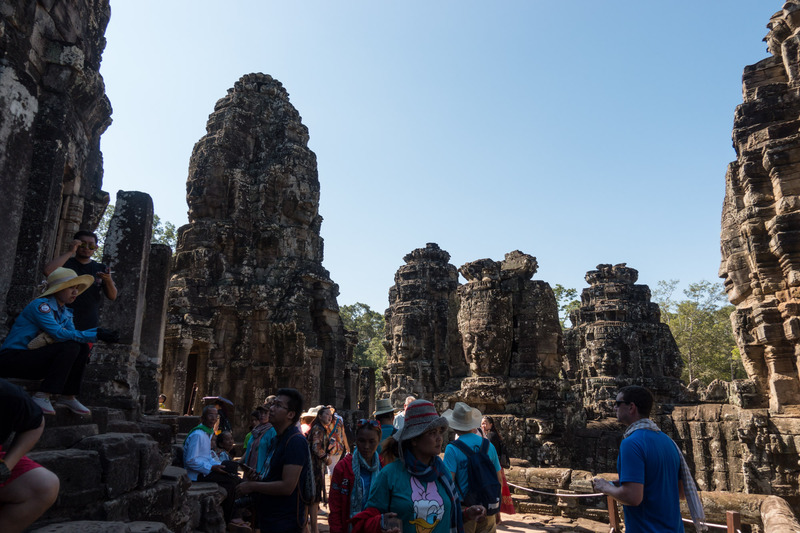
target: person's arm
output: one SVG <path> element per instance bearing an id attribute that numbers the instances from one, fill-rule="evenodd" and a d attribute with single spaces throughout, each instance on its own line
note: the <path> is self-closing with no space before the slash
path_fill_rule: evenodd
<path id="1" fill-rule="evenodd" d="M 643 496 L 643 484 L 634 482 L 624 482 L 617 486 L 602 478 L 596 477 L 592 481 L 594 489 L 612 497 L 624 505 L 629 506 L 637 506 L 642 502 Z"/>
<path id="2" fill-rule="evenodd" d="M 239 484 L 236 489 L 237 494 L 248 494 L 252 492 L 256 492 L 267 495 L 284 496 L 291 495 L 297 485 L 303 467 L 302 465 L 284 464 L 282 471 L 282 478 L 279 480 L 268 482 L 247 481 Z"/>
<path id="3" fill-rule="evenodd" d="M 329 525 L 331 533 L 343 533 L 347 531 L 346 525 L 349 519 L 348 507 L 349 499 L 349 491 L 352 491 L 354 487 L 350 486 L 347 496 L 343 493 L 342 483 L 345 478 L 346 466 L 345 461 L 343 460 L 338 462 L 334 470 L 331 478 L 329 498 Z M 353 479 L 353 484 L 361 481 Z"/>
<path id="4" fill-rule="evenodd" d="M 96 328 L 92 328 L 82 331 L 76 330 L 71 320 L 65 320 L 64 323 L 59 323 L 55 318 L 53 310 L 43 311 L 45 303 L 40 302 L 35 304 L 37 308 L 33 310 L 31 315 L 33 320 L 40 329 L 45 332 L 58 341 L 63 341 L 72 340 L 83 343 L 94 342 L 97 340 Z M 51 304 L 47 303 L 48 307 Z"/>
<path id="5" fill-rule="evenodd" d="M 63 266 L 76 252 L 78 248 L 82 243 L 82 241 L 76 239 L 71 242 L 70 246 L 70 250 L 59 256 L 53 259 L 44 266 L 43 271 L 45 276 L 48 276 L 56 269 Z"/>
<path id="6" fill-rule="evenodd" d="M 109 268 L 108 272 L 100 272 L 97 274 L 100 278 L 102 282 L 102 286 L 104 294 L 108 299 L 112 301 L 116 300 L 117 296 L 117 289 L 113 280 Z"/>
<path id="7" fill-rule="evenodd" d="M 41 424 L 36 428 L 21 432 L 17 432 L 3 459 L 9 471 L 13 469 L 22 457 L 35 446 L 42 434 L 45 426 L 44 418 L 42 417 Z"/>

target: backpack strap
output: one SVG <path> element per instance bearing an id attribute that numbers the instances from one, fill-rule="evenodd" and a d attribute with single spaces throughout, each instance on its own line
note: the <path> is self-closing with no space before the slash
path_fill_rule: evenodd
<path id="1" fill-rule="evenodd" d="M 465 454 L 468 460 L 476 453 L 470 446 L 459 440 L 454 441 L 449 444 L 455 445 L 454 446 Z"/>

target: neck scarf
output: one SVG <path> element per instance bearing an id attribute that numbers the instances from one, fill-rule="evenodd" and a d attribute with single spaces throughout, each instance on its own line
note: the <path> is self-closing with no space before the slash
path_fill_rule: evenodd
<path id="1" fill-rule="evenodd" d="M 412 476 L 425 483 L 438 480 L 445 489 L 451 501 L 450 533 L 464 533 L 463 520 L 460 498 L 456 489 L 451 475 L 440 458 L 436 455 L 430 465 L 426 465 L 416 459 L 409 449 L 405 449 L 402 454 L 407 471 Z"/>
<path id="2" fill-rule="evenodd" d="M 697 532 L 708 531 L 705 521 L 705 516 L 701 500 L 699 496 L 697 488 L 683 454 L 677 444 L 672 441 L 676 448 L 680 457 L 681 473 L 684 488 L 684 492 L 690 513 Z M 637 430 L 642 429 L 658 432 L 661 432 L 656 424 L 648 418 L 643 418 L 635 422 L 628 427 L 623 436 L 623 440 Z"/>
<path id="3" fill-rule="evenodd" d="M 208 434 L 210 436 L 213 432 L 213 428 L 208 427 L 201 423 L 190 431 L 187 435 L 187 436 L 197 430 L 201 430 Z"/>
<path id="4" fill-rule="evenodd" d="M 366 496 L 363 491 L 364 488 L 361 479 L 361 471 L 362 469 L 373 474 L 380 470 L 380 460 L 377 452 L 374 453 L 372 465 L 368 465 L 356 447 L 352 454 L 352 468 L 354 476 L 353 486 L 351 490 L 350 507 L 350 518 L 363 510 L 368 494 Z M 349 526 L 350 530 L 353 526 Z"/>

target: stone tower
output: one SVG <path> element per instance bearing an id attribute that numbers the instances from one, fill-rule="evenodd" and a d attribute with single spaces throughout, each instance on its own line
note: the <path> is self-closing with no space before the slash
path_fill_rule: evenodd
<path id="1" fill-rule="evenodd" d="M 738 158 L 728 166 L 722 216 L 721 246 L 722 258 L 720 270 L 730 302 L 736 306 L 732 319 L 734 333 L 744 366 L 765 404 L 774 412 L 782 412 L 787 405 L 800 405 L 800 382 L 797 362 L 800 355 L 800 195 L 800 183 L 797 177 L 800 166 L 800 91 L 800 3 L 791 1 L 771 18 L 766 43 L 772 56 L 745 68 L 743 76 L 743 103 L 737 108 L 734 119 L 733 142 Z"/>
<path id="2" fill-rule="evenodd" d="M 660 322 L 660 312 L 657 304 L 650 302 L 650 289 L 645 285 L 637 285 L 638 271 L 623 264 L 616 265 L 602 264 L 585 275 L 590 287 L 582 291 L 580 308 L 571 316 L 574 326 L 568 333 L 567 347 L 570 373 L 577 378 L 587 415 L 591 419 L 614 416 L 613 402 L 618 388 L 627 385 L 640 385 L 651 389 L 657 402 L 675 403 L 681 391 L 680 377 L 683 366 L 680 353 L 668 326 Z"/>
<path id="3" fill-rule="evenodd" d="M 563 352 L 561 333 L 555 296 L 547 282 L 531 279 L 538 266 L 536 258 L 518 251 L 507 253 L 503 262 L 483 259 L 467 263 L 458 270 L 468 282 L 458 288 L 460 305 L 458 321 L 466 358 L 470 368 L 470 375 L 462 381 L 460 396 L 462 400 L 489 413 L 509 412 L 524 416 L 548 410 L 538 408 L 539 402 L 557 401 L 558 379 L 562 364 Z"/>
<path id="4" fill-rule="evenodd" d="M 234 422 L 241 430 L 251 409 L 279 387 L 294 387 L 303 392 L 307 406 L 323 402 L 347 409 L 357 400 L 349 387 L 352 365 L 346 361 L 347 347 L 336 299 L 339 290 L 323 267 L 323 239 L 319 236 L 322 218 L 318 212 L 320 190 L 315 155 L 307 146 L 309 135 L 282 84 L 266 74 L 244 75 L 215 106 L 207 124 L 207 134 L 196 144 L 191 157 L 187 185 L 190 223 L 180 229 L 170 286 L 162 381 L 172 409 L 184 412 L 200 406 L 199 397 L 225 395 L 238 406 Z"/>
<path id="5" fill-rule="evenodd" d="M 388 356 L 387 366 L 390 395 L 396 406 L 400 406 L 408 394 L 432 400 L 436 391 L 459 388 L 459 379 L 466 375 L 466 367 L 457 327 L 458 302 L 457 298 L 458 274 L 456 268 L 449 263 L 450 255 L 434 243 L 428 243 L 425 248 L 416 249 L 404 257 L 405 265 L 401 266 L 395 275 L 395 283 L 389 292 L 390 308 L 385 312 L 386 334 L 384 343 Z"/>

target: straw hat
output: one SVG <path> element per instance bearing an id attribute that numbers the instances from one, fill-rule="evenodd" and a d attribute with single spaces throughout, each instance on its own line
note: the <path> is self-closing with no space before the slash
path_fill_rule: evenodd
<path id="1" fill-rule="evenodd" d="M 433 404 L 427 400 L 422 399 L 413 401 L 405 410 L 405 422 L 403 426 L 393 437 L 399 443 L 421 435 L 431 429 L 448 426 L 448 421 L 444 417 L 439 416 Z"/>
<path id="2" fill-rule="evenodd" d="M 390 399 L 386 398 L 377 400 L 376 405 L 376 409 L 374 412 L 373 416 L 376 416 L 395 411 L 394 410 Z"/>
<path id="3" fill-rule="evenodd" d="M 308 410 L 308 411 L 301 414 L 300 418 L 301 420 L 307 418 L 312 418 L 316 417 L 319 411 L 319 407 L 313 407 Z"/>
<path id="4" fill-rule="evenodd" d="M 46 289 L 39 297 L 49 296 L 69 287 L 77 286 L 80 294 L 91 286 L 95 280 L 92 275 L 86 275 L 78 276 L 75 271 L 67 268 L 59 267 L 54 270 L 47 278 L 46 285 Z"/>
<path id="5" fill-rule="evenodd" d="M 476 408 L 472 408 L 464 402 L 456 402 L 454 409 L 449 409 L 441 415 L 449 422 L 450 428 L 459 431 L 472 431 L 480 426 L 482 419 L 482 413 Z"/>

